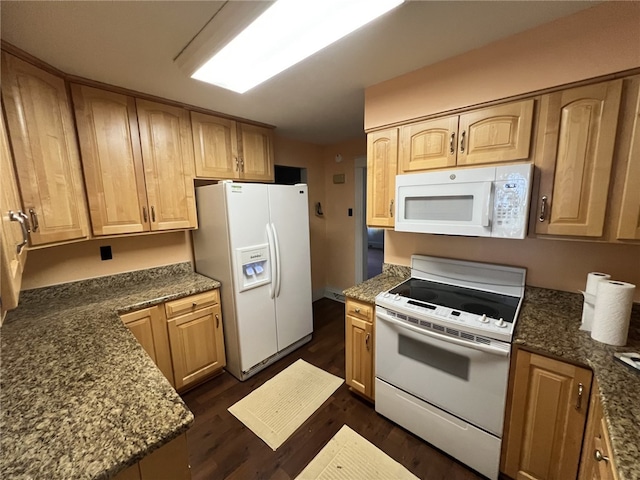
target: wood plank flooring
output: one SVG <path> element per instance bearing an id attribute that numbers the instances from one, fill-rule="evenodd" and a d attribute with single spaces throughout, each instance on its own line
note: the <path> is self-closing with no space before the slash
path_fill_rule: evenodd
<path id="1" fill-rule="evenodd" d="M 375 412 L 373 406 L 350 392 L 344 384 L 275 452 L 227 411 L 229 407 L 269 379 L 300 358 L 344 379 L 345 367 L 344 338 L 344 304 L 327 299 L 322 299 L 314 303 L 314 334 L 311 342 L 244 382 L 240 382 L 226 372 L 183 395 L 183 399 L 195 415 L 195 424 L 187 433 L 193 480 L 228 479 L 249 480 L 256 479 L 293 480 L 337 432 L 345 424 L 378 447 L 421 479 L 432 480 L 473 480 L 484 478 Z"/>

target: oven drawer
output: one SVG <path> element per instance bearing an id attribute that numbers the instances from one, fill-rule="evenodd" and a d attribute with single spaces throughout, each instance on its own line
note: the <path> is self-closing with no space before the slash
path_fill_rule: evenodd
<path id="1" fill-rule="evenodd" d="M 346 314 L 355 317 L 365 320 L 369 322 L 373 322 L 374 305 L 364 302 L 348 298 L 347 297 L 346 302 Z"/>

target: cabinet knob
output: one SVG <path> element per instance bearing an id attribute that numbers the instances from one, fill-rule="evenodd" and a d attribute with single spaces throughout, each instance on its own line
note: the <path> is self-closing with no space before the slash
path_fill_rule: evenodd
<path id="1" fill-rule="evenodd" d="M 603 461 L 608 463 L 609 459 L 610 458 L 601 454 L 600 450 L 596 449 L 594 453 L 594 457 L 597 462 Z"/>
<path id="2" fill-rule="evenodd" d="M 192 308 L 196 308 L 197 307 L 197 303 L 196 302 L 192 302 Z"/>
<path id="3" fill-rule="evenodd" d="M 355 310 L 356 313 L 360 313 L 360 311 L 361 311 L 359 307 L 356 307 Z"/>

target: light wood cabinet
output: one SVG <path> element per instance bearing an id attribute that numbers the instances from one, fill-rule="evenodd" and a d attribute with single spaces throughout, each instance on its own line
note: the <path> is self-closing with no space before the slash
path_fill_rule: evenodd
<path id="1" fill-rule="evenodd" d="M 501 471 L 514 479 L 528 479 L 532 480 L 576 478 L 577 474 L 591 388 L 592 374 L 590 370 L 523 350 L 517 349 L 510 382 L 510 408 L 507 412 Z"/>
<path id="2" fill-rule="evenodd" d="M 616 80 L 607 82 L 579 87 L 545 95 L 541 97 L 535 163 L 540 172 L 540 184 L 536 207 L 537 211 L 536 234 L 542 234 L 593 237 L 602 237 L 607 207 L 623 80 Z"/>
<path id="3" fill-rule="evenodd" d="M 472 111 L 460 115 L 434 119 L 402 126 L 400 130 L 400 159 L 399 173 L 409 173 L 447 167 L 495 163 L 527 159 L 529 155 L 532 130 L 534 99 L 529 99 Z"/>
<path id="4" fill-rule="evenodd" d="M 232 120 L 191 111 L 191 117 L 195 155 L 196 178 L 225 179 L 272 182 L 274 179 L 273 154 L 273 135 L 271 129 L 240 123 Z"/>
<path id="5" fill-rule="evenodd" d="M 371 227 L 394 227 L 395 178 L 397 172 L 398 150 L 398 128 L 391 129 L 369 133 L 367 137 L 367 225 Z"/>
<path id="6" fill-rule="evenodd" d="M 93 231 L 94 235 L 106 235 L 193 228 L 197 226 L 195 207 L 189 119 L 186 110 L 139 100 L 131 97 L 87 86 L 73 84 L 72 90 Z M 139 132 L 138 119 L 142 128 Z"/>
<path id="7" fill-rule="evenodd" d="M 189 462 L 189 458 L 186 434 L 184 434 L 166 444 L 140 460 L 139 462 L 116 475 L 113 480 L 153 480 L 160 479 L 183 480 L 190 480 L 191 476 Z"/>
<path id="8" fill-rule="evenodd" d="M 166 303 L 165 308 L 168 320 L 167 324 L 172 357 L 175 382 L 175 388 L 180 391 L 198 383 L 202 380 L 221 370 L 226 364 L 221 307 L 218 301 L 218 290 L 206 294 Z M 190 313 L 176 315 L 184 312 L 186 305 L 190 307 Z M 201 305 L 208 305 L 203 308 Z"/>
<path id="9" fill-rule="evenodd" d="M 152 231 L 163 230 L 197 228 L 197 223 L 193 177 L 194 156 L 189 112 L 181 108 L 139 99 L 136 100 L 147 196 Z"/>
<path id="10" fill-rule="evenodd" d="M 580 468 L 579 480 L 618 480 L 618 476 L 616 468 L 607 428 L 603 413 L 597 386 L 594 381 L 590 403 L 582 456 Z"/>
<path id="11" fill-rule="evenodd" d="M 86 238 L 89 234 L 86 204 L 73 118 L 64 79 L 29 64 L 6 52 L 2 52 L 2 95 L 7 117 L 7 126 L 15 159 L 16 171 L 24 209 L 31 217 L 30 245 L 40 245 Z"/>
<path id="12" fill-rule="evenodd" d="M 346 356 L 345 367 L 346 384 L 354 391 L 372 401 L 374 400 L 374 357 L 374 305 L 347 298 L 346 303 L 345 350 Z"/>
<path id="13" fill-rule="evenodd" d="M 171 355 L 166 324 L 166 320 L 162 306 L 151 307 L 119 316 L 123 322 L 132 333 L 154 362 L 173 386 L 175 387 Z"/>
<path id="14" fill-rule="evenodd" d="M 0 268 L 1 272 L 0 277 L 0 325 L 6 312 L 16 307 L 18 303 L 23 271 L 27 256 L 26 243 L 28 239 L 25 216 L 23 214 L 10 150 L 4 122 L 4 117 L 0 114 L 0 172 L 0 209 L 1 219 Z"/>

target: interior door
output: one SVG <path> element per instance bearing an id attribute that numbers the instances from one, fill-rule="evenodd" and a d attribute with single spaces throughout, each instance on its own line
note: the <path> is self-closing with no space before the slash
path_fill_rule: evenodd
<path id="1" fill-rule="evenodd" d="M 309 227 L 307 186 L 268 185 L 271 222 L 274 227 L 276 240 L 278 244 L 279 255 L 276 268 L 279 273 L 279 287 L 276 292 L 276 309 L 278 350 L 281 350 L 313 332 Z"/>

